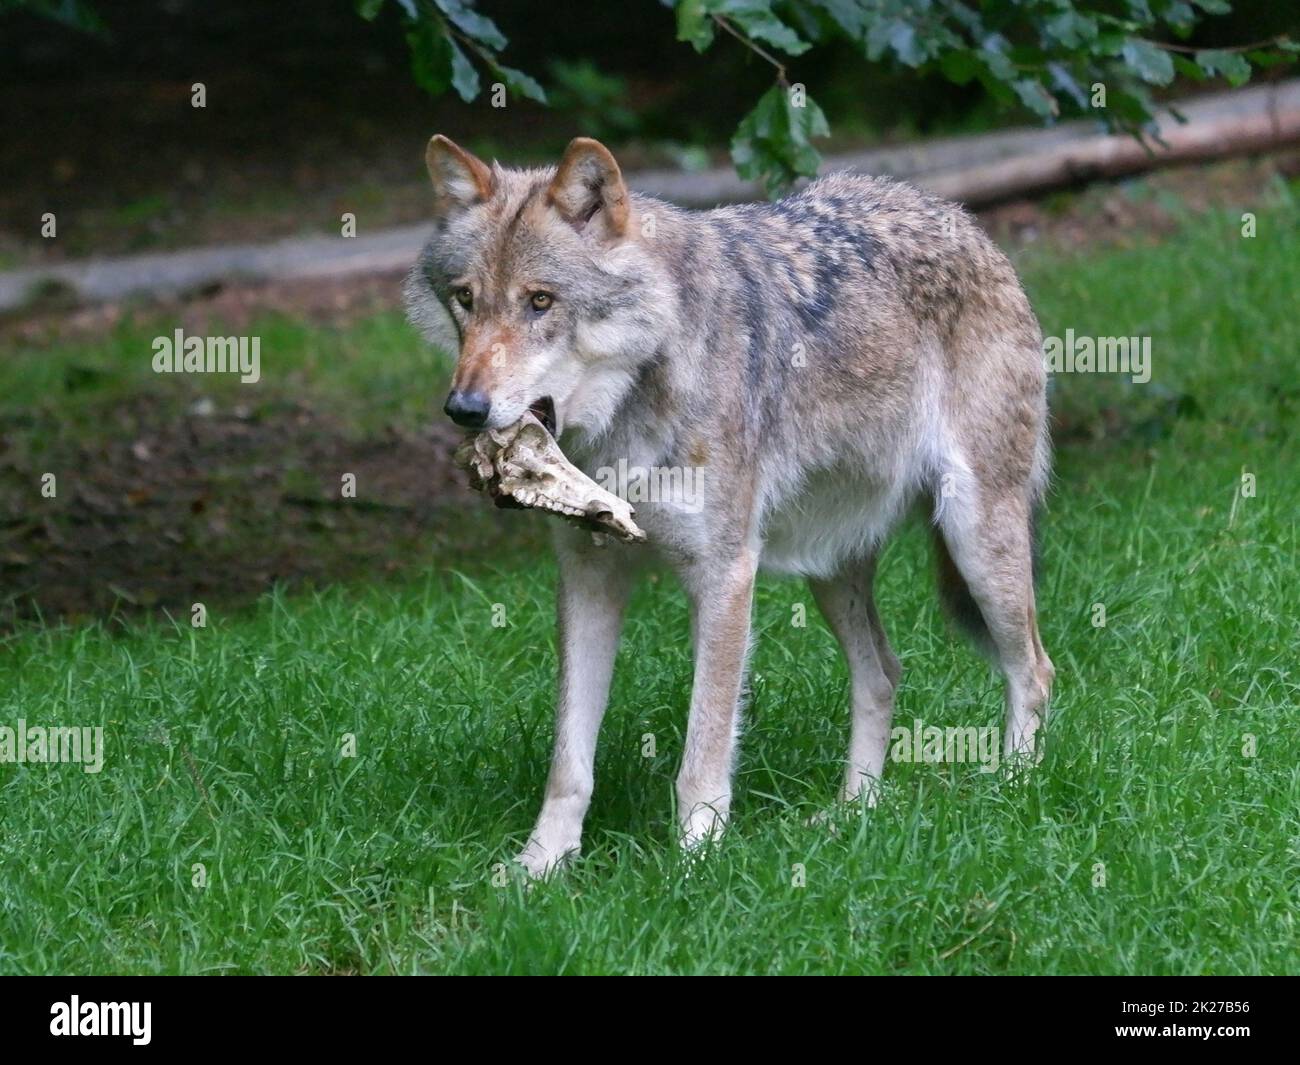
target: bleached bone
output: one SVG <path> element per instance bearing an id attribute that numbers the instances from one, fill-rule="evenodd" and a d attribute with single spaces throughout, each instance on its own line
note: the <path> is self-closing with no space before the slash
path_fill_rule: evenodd
<path id="1" fill-rule="evenodd" d="M 471 487 L 518 506 L 546 510 L 629 543 L 645 542 L 647 535 L 633 522 L 634 509 L 623 499 L 601 487 L 566 459 L 558 444 L 537 417 L 530 412 L 511 425 L 501 430 L 487 430 L 467 440 L 456 452 L 456 465 L 469 472 Z"/>

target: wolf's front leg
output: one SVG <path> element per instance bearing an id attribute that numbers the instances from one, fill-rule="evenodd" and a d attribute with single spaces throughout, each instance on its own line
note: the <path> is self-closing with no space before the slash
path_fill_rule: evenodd
<path id="1" fill-rule="evenodd" d="M 733 559 L 703 561 L 684 575 L 693 606 L 694 677 L 684 756 L 677 782 L 678 811 L 682 846 L 690 848 L 722 832 L 729 815 L 733 762 L 739 723 L 739 705 L 749 641 L 751 607 L 758 552 L 745 551 Z"/>
<path id="2" fill-rule="evenodd" d="M 553 758 L 541 811 L 527 844 L 516 860 L 535 878 L 549 874 L 562 859 L 580 850 L 582 825 L 593 791 L 595 743 L 606 706 L 623 615 L 631 583 L 629 561 L 624 550 L 614 546 L 593 547 L 589 534 L 563 531 L 556 537 L 560 569 L 557 602 L 560 667 Z"/>

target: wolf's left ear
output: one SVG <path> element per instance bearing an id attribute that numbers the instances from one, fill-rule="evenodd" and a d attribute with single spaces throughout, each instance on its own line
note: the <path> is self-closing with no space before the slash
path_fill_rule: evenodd
<path id="1" fill-rule="evenodd" d="M 613 155 L 598 141 L 588 138 L 575 138 L 567 148 L 547 193 L 547 200 L 569 224 L 580 230 L 590 224 L 601 226 L 608 237 L 621 237 L 627 228 L 630 207 L 627 188 Z"/>
<path id="2" fill-rule="evenodd" d="M 426 162 L 435 193 L 438 212 L 445 215 L 456 209 L 467 208 L 490 198 L 494 190 L 494 179 L 491 169 L 479 159 L 439 133 L 431 138 L 426 151 Z"/>

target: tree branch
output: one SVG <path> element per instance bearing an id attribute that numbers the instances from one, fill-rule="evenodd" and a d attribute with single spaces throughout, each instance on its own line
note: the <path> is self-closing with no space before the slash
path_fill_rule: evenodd
<path id="1" fill-rule="evenodd" d="M 1229 53 L 1240 53 L 1276 45 L 1289 38 L 1289 34 L 1282 34 L 1270 38 L 1242 45 L 1218 48 L 1197 47 L 1151 40 L 1143 38 L 1146 43 L 1165 51 L 1187 54 L 1193 54 L 1205 51 L 1213 51 Z"/>
<path id="2" fill-rule="evenodd" d="M 770 64 L 776 69 L 778 82 L 783 86 L 789 85 L 785 66 L 771 54 L 733 27 L 727 19 L 715 14 L 711 16 L 716 24 Z"/>

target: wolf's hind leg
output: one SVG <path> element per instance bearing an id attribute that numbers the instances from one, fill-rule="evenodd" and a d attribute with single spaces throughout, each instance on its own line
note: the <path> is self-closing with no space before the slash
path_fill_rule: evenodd
<path id="1" fill-rule="evenodd" d="M 980 612 L 1007 686 L 1007 709 L 1003 748 L 1005 757 L 1014 760 L 1041 758 L 1041 748 L 1036 746 L 1036 738 L 1045 710 L 1055 670 L 1041 643 L 1037 625 L 1033 573 L 1030 507 L 1021 491 L 1006 491 L 958 495 L 946 501 L 940 519 L 940 530 L 948 551 Z"/>
<path id="2" fill-rule="evenodd" d="M 869 804 L 875 804 L 884 767 L 894 706 L 894 694 L 901 676 L 901 665 L 889 645 L 874 604 L 873 591 L 875 556 L 867 560 L 846 564 L 840 574 L 828 579 L 809 579 L 809 586 L 819 607 L 842 648 L 849 669 L 852 715 L 850 741 L 842 798 L 847 801 L 864 797 Z"/>

